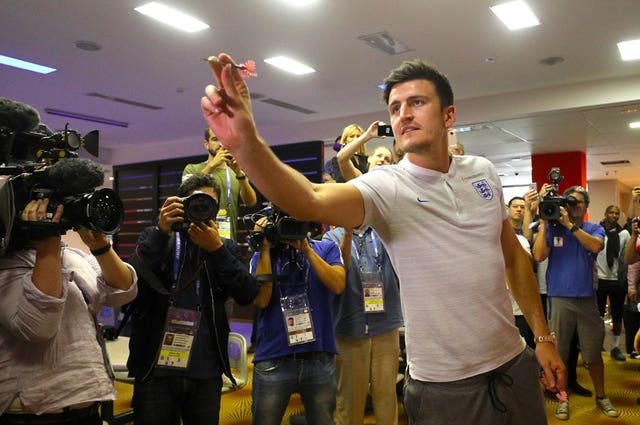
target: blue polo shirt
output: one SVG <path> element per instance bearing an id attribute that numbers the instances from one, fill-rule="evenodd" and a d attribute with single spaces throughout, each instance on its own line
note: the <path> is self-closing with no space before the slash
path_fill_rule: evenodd
<path id="1" fill-rule="evenodd" d="M 554 227 L 548 225 L 546 231 L 546 238 L 547 244 L 550 249 L 548 267 L 546 275 L 547 283 L 547 294 L 551 297 L 590 297 L 594 295 L 593 267 L 597 254 L 591 253 L 581 244 L 570 230 L 560 225 Z M 595 223 L 584 222 L 580 228 L 587 233 L 604 240 L 606 235 L 603 227 Z"/>

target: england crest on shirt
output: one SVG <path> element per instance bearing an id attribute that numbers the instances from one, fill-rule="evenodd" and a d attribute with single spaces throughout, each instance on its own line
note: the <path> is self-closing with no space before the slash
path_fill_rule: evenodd
<path id="1" fill-rule="evenodd" d="M 488 200 L 493 199 L 493 191 L 490 185 L 486 179 L 482 179 L 472 183 L 472 184 L 476 191 L 483 199 Z"/>

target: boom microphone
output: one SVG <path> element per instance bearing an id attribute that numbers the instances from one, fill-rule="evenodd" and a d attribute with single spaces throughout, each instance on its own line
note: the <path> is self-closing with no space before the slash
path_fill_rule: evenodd
<path id="1" fill-rule="evenodd" d="M 52 165 L 45 168 L 37 173 L 42 173 L 41 177 L 41 181 L 46 181 L 49 186 L 53 188 L 62 196 L 67 196 L 82 193 L 91 192 L 97 187 L 102 185 L 104 181 L 104 172 L 100 166 L 89 160 L 74 158 L 60 160 Z"/>
<path id="2" fill-rule="evenodd" d="M 37 127 L 40 122 L 40 117 L 37 111 L 30 106 L 20 102 L 14 101 L 0 96 L 0 126 L 8 128 L 16 132 L 28 131 Z"/>

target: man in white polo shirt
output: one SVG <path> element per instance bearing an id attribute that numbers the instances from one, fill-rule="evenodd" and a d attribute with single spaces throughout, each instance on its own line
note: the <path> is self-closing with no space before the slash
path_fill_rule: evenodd
<path id="1" fill-rule="evenodd" d="M 564 366 L 555 348 L 553 335 L 549 334 L 529 258 L 518 242 L 507 219 L 500 181 L 492 164 L 487 159 L 471 156 L 450 156 L 448 149 L 448 130 L 456 122 L 452 90 L 446 77 L 433 68 L 419 61 L 406 61 L 386 78 L 385 97 L 394 134 L 406 155 L 397 166 L 381 167 L 345 184 L 314 184 L 279 161 L 257 133 L 252 115 L 248 88 L 224 53 L 212 67 L 219 87 L 208 86 L 201 101 L 204 117 L 224 146 L 232 152 L 263 194 L 298 218 L 351 227 L 368 225 L 374 228 L 386 246 L 400 283 L 409 369 L 404 401 L 410 424 L 547 424 L 544 405 L 538 382 L 540 371 L 532 350 L 526 347 L 514 324 L 505 279 L 529 323 L 538 342 L 535 355 L 543 369 L 542 380 L 548 389 L 558 391 L 565 386 Z"/>

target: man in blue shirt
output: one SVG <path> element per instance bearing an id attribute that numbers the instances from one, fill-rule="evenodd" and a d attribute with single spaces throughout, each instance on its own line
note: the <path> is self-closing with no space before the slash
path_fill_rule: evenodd
<path id="1" fill-rule="evenodd" d="M 254 303 L 260 310 L 253 375 L 252 412 L 254 425 L 279 425 L 292 393 L 300 393 L 305 410 L 307 423 L 311 425 L 332 425 L 336 399 L 336 380 L 334 360 L 336 349 L 331 310 L 333 295 L 342 293 L 345 287 L 345 272 L 338 245 L 330 241 L 314 241 L 308 238 L 275 242 L 265 235 L 251 261 L 251 270 L 261 284 L 259 293 Z M 265 217 L 256 222 L 255 230 L 263 233 L 268 224 Z"/>
<path id="2" fill-rule="evenodd" d="M 589 364 L 589 371 L 596 393 L 596 406 L 608 417 L 618 417 L 620 413 L 605 395 L 604 382 L 604 368 L 601 352 L 604 336 L 604 325 L 598 310 L 594 288 L 593 272 L 596 256 L 604 247 L 605 232 L 601 225 L 583 221 L 589 202 L 589 195 L 581 186 L 572 186 L 565 191 L 563 195 L 569 201 L 566 207 L 559 206 L 560 217 L 552 223 L 541 219 L 539 228 L 540 236 L 536 239 L 533 249 L 534 257 L 538 262 L 548 258 L 547 281 L 547 290 L 551 313 L 550 328 L 557 333 L 558 351 L 565 361 L 568 357 L 570 344 L 573 333 L 577 330 L 584 362 Z M 569 420 L 569 400 L 559 402 L 555 413 L 556 419 Z M 548 190 L 550 185 L 545 185 L 543 191 Z"/>

